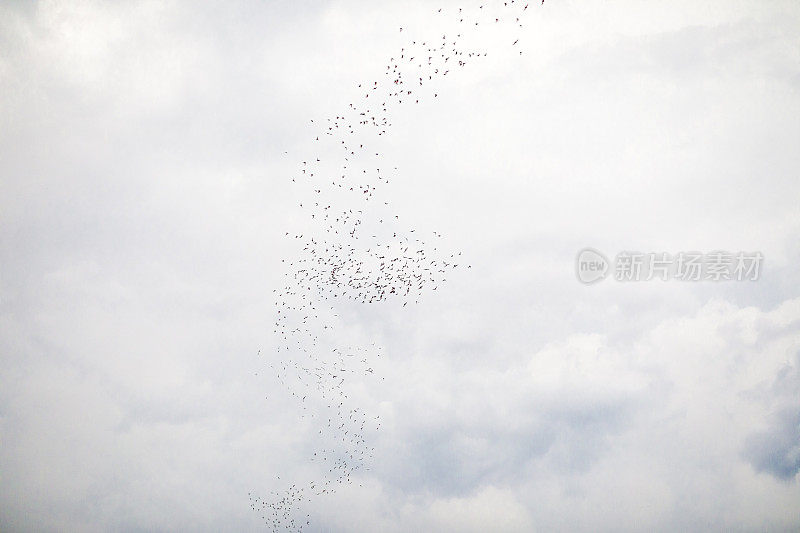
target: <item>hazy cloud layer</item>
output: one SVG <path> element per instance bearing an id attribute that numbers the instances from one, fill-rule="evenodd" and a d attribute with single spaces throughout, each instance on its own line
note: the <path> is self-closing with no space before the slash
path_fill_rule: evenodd
<path id="1" fill-rule="evenodd" d="M 357 485 L 312 505 L 313 531 L 796 530 L 800 525 L 800 272 L 800 180 L 800 10 L 795 2 L 546 2 L 531 13 L 519 56 L 502 35 L 486 34 L 491 56 L 442 83 L 438 100 L 398 114 L 384 151 L 400 170 L 392 192 L 395 209 L 422 230 L 436 230 L 472 264 L 413 308 L 340 306 L 345 335 L 383 345 L 380 385 L 359 391 L 363 402 L 382 416 L 372 468 Z M 439 35 L 431 2 L 339 2 L 6 2 L 0 8 L 0 529 L 7 531 L 259 530 L 264 524 L 249 508 L 247 493 L 283 489 L 274 480 L 313 476 L 307 454 L 316 433 L 257 356 L 274 348 L 272 291 L 281 281 L 281 259 L 293 250 L 282 238 L 301 218 L 289 173 L 313 148 L 307 122 L 347 107 L 358 84 L 375 78 L 406 37 Z M 766 257 L 764 276 L 756 283 L 605 283 L 587 288 L 575 280 L 573 258 L 586 245 L 605 251 L 761 251 Z"/>

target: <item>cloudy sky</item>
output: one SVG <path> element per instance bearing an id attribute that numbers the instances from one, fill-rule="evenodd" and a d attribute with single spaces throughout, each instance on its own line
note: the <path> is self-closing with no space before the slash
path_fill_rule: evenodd
<path id="1" fill-rule="evenodd" d="M 796 0 L 549 0 L 533 4 L 512 48 L 508 34 L 488 31 L 473 38 L 490 53 L 437 85 L 438 98 L 392 111 L 393 128 L 382 149 L 398 171 L 388 193 L 395 211 L 421 231 L 439 231 L 443 248 L 460 251 L 473 268 L 457 270 L 415 307 L 340 305 L 345 336 L 381 347 L 380 384 L 360 390 L 364 408 L 382 417 L 370 471 L 359 473 L 358 483 L 308 505 L 312 531 L 797 531 L 800 525 L 800 6 Z M 317 431 L 267 368 L 274 354 L 274 293 L 295 250 L 283 236 L 302 224 L 290 178 L 299 161 L 315 156 L 309 120 L 339 114 L 409 39 L 430 39 L 452 29 L 435 11 L 474 8 L 480 1 L 313 0 L 116 2 L 11 0 L 0 4 L 0 528 L 4 531 L 259 531 L 266 526 L 247 498 L 314 475 L 309 458 Z M 605 252 L 758 251 L 765 257 L 761 278 L 753 282 L 605 282 L 586 287 L 575 278 L 575 256 L 586 246 Z"/>

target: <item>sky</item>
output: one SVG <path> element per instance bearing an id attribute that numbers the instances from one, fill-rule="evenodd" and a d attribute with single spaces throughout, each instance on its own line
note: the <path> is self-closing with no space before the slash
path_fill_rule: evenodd
<path id="1" fill-rule="evenodd" d="M 797 531 L 800 526 L 800 272 L 800 5 L 793 0 L 609 1 L 551 0 L 530 4 L 523 29 L 476 32 L 469 42 L 489 53 L 436 83 L 437 98 L 394 109 L 380 152 L 398 170 L 384 193 L 408 227 L 441 234 L 438 245 L 469 263 L 413 305 L 337 303 L 339 339 L 369 347 L 378 378 L 353 389 L 358 404 L 383 421 L 369 436 L 374 458 L 353 484 L 304 505 L 313 531 Z M 262 531 L 267 527 L 248 499 L 318 475 L 310 460 L 318 430 L 269 367 L 280 360 L 274 333 L 275 293 L 298 246 L 284 235 L 305 227 L 302 191 L 290 182 L 300 161 L 320 155 L 311 121 L 342 113 L 409 40 L 435 39 L 456 27 L 447 14 L 491 1 L 340 0 L 67 2 L 51 0 L 0 4 L 0 531 Z M 620 252 L 758 251 L 765 257 L 760 279 L 746 282 L 606 281 L 587 287 L 575 277 L 575 256 L 589 246 L 612 258 Z"/>

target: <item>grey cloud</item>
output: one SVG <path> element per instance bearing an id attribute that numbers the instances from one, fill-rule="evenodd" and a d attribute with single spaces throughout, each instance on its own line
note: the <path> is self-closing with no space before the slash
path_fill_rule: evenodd
<path id="1" fill-rule="evenodd" d="M 797 400 L 800 396 L 800 352 L 797 352 L 793 362 L 780 369 L 769 391 L 764 394 L 763 399 L 771 405 L 776 405 L 777 412 L 771 416 L 767 430 L 756 432 L 749 437 L 745 443 L 744 456 L 757 471 L 764 472 L 786 481 L 794 480 L 800 470 L 800 408 L 797 404 Z"/>
<path id="2" fill-rule="evenodd" d="M 341 342 L 383 345 L 382 382 L 358 394 L 387 421 L 374 438 L 376 461 L 359 488 L 313 506 L 317 527 L 343 531 L 596 530 L 797 530 L 798 455 L 797 361 L 786 362 L 798 339 L 797 202 L 797 2 L 628 2 L 546 2 L 528 28 L 523 57 L 501 51 L 443 86 L 437 104 L 400 114 L 386 152 L 401 170 L 391 200 L 410 225 L 443 232 L 442 249 L 462 250 L 472 270 L 458 273 L 414 309 L 341 307 Z M 307 120 L 345 108 L 356 84 L 377 75 L 401 41 L 395 27 L 401 18 L 421 34 L 438 33 L 429 2 L 331 2 L 3 2 L 0 16 L 0 529 L 11 531 L 259 530 L 263 524 L 248 508 L 247 493 L 284 490 L 283 481 L 312 477 L 307 455 L 316 444 L 314 423 L 301 415 L 264 364 L 273 354 L 271 291 L 282 282 L 280 260 L 293 252 L 281 235 L 301 223 L 288 176 L 312 147 Z M 767 253 L 765 279 L 751 285 L 659 284 L 581 286 L 574 278 L 574 254 L 585 245 L 613 254 L 623 248 L 745 247 Z M 499 509 L 512 518 L 500 525 L 493 520 Z M 720 84 L 696 93 L 711 78 Z"/>
<path id="3" fill-rule="evenodd" d="M 793 480 L 800 471 L 800 409 L 796 408 L 777 415 L 768 431 L 751 436 L 747 442 L 745 455 L 753 466 L 759 471 L 768 473 L 780 479 L 788 481 Z"/>

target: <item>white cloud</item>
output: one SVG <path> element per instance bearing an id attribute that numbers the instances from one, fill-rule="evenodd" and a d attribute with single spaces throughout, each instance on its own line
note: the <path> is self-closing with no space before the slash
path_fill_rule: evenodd
<path id="1" fill-rule="evenodd" d="M 376 456 L 369 474 L 339 494 L 310 505 L 315 527 L 337 530 L 438 531 L 797 529 L 797 411 L 800 334 L 798 255 L 798 28 L 800 13 L 795 2 L 548 2 L 532 11 L 519 54 L 506 48 L 507 34 L 486 33 L 491 55 L 441 84 L 437 101 L 393 112 L 394 129 L 381 150 L 401 170 L 390 191 L 393 208 L 420 231 L 441 230 L 443 249 L 461 250 L 473 269 L 457 271 L 414 309 L 341 305 L 341 338 L 385 347 L 376 367 L 385 380 L 359 384 L 352 394 L 385 421 L 372 438 Z M 302 220 L 288 175 L 312 151 L 310 119 L 340 112 L 406 39 L 437 34 L 443 28 L 427 2 L 136 3 L 48 2 L 0 7 L 0 298 L 0 530 L 258 530 L 264 523 L 249 509 L 248 490 L 264 494 L 318 474 L 307 459 L 315 447 L 316 427 L 282 391 L 257 352 L 274 357 L 272 290 L 281 282 L 281 259 L 294 249 L 279 237 Z M 587 244 L 605 251 L 760 250 L 767 256 L 762 280 L 751 284 L 613 283 L 584 288 L 574 278 L 573 256 Z"/>

